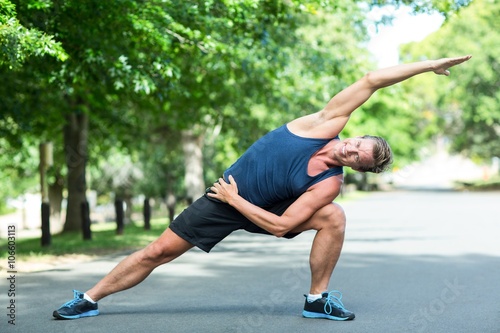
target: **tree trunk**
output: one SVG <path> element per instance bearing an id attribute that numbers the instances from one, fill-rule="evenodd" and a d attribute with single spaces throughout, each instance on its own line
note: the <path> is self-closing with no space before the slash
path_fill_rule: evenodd
<path id="1" fill-rule="evenodd" d="M 50 210 L 51 232 L 53 234 L 60 233 L 63 229 L 64 224 L 61 216 L 62 210 L 62 206 L 64 183 L 64 179 L 58 170 L 55 176 L 56 178 L 53 184 L 49 184 L 48 195 L 49 193 Z"/>
<path id="2" fill-rule="evenodd" d="M 125 224 L 128 224 L 132 222 L 133 220 L 133 198 L 131 194 L 127 193 L 126 193 L 124 197 L 124 201 L 126 206 L 126 209 L 124 213 L 125 219 Z"/>
<path id="3" fill-rule="evenodd" d="M 169 223 L 171 223 L 174 219 L 175 213 L 176 199 L 175 195 L 171 192 L 167 193 L 166 204 L 168 210 L 169 216 Z"/>
<path id="4" fill-rule="evenodd" d="M 189 204 L 191 203 L 199 197 L 204 194 L 205 188 L 203 173 L 203 160 L 202 155 L 203 139 L 203 135 L 193 134 L 192 130 L 182 131 L 182 145 L 184 154 L 185 174 L 185 182 L 187 194 L 187 199 Z"/>
<path id="5" fill-rule="evenodd" d="M 86 172 L 87 150 L 88 128 L 88 115 L 82 112 L 69 114 L 66 119 L 66 124 L 64 130 L 64 138 L 66 162 L 68 170 L 67 181 L 68 191 L 66 219 L 64 227 L 64 231 L 72 231 L 81 230 L 82 226 L 82 204 L 87 204 L 86 195 Z"/>
<path id="6" fill-rule="evenodd" d="M 114 203 L 116 216 L 116 222 L 117 226 L 116 233 L 118 235 L 123 235 L 124 229 L 124 215 L 123 200 L 119 198 L 117 198 Z"/>
<path id="7" fill-rule="evenodd" d="M 145 198 L 144 201 L 143 210 L 144 228 L 146 230 L 150 230 L 151 228 L 150 219 L 151 221 L 151 209 L 150 202 L 149 198 Z"/>
<path id="8" fill-rule="evenodd" d="M 81 226 L 84 241 L 85 240 L 90 240 L 92 239 L 91 234 L 91 227 L 89 203 L 86 201 L 81 203 L 81 207 L 80 208 L 82 225 Z"/>

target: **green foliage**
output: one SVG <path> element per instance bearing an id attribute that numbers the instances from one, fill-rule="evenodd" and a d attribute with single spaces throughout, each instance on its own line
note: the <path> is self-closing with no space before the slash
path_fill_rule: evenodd
<path id="1" fill-rule="evenodd" d="M 2 167 L 0 174 L 0 182 L 2 185 L 2 189 L 0 192 L 0 202 L 5 203 L 5 199 L 10 198 L 14 198 L 26 192 L 31 192 L 37 190 L 38 166 L 33 156 L 38 156 L 38 149 L 30 145 L 24 149 L 18 150 L 18 147 L 11 146 L 9 142 L 3 138 L 0 137 L 0 164 Z"/>
<path id="2" fill-rule="evenodd" d="M 236 150 L 229 156 L 237 156 L 261 135 L 297 117 L 320 110 L 333 95 L 363 75 L 364 71 L 370 67 L 367 62 L 368 54 L 359 47 L 366 35 L 363 24 L 363 10 L 340 0 L 336 6 L 346 5 L 340 11 L 327 14 L 320 12 L 298 14 L 295 18 L 296 32 L 291 39 L 289 30 L 269 30 L 269 40 L 266 46 L 271 48 L 271 55 L 278 54 L 268 66 L 270 73 L 265 76 L 258 72 L 258 76 L 248 78 L 250 86 L 244 85 L 244 92 L 251 92 L 250 96 L 238 100 L 238 104 L 223 109 L 223 129 L 220 140 L 216 141 L 218 154 L 215 159 L 225 162 L 221 168 L 228 166 L 228 147 Z M 269 53 L 266 47 L 262 57 Z M 259 51 L 252 50 L 254 54 Z"/>
<path id="3" fill-rule="evenodd" d="M 29 56 L 38 56 L 47 55 L 52 56 L 62 61 L 66 60 L 68 56 L 59 42 L 55 41 L 53 37 L 37 29 L 28 29 L 21 24 L 16 17 L 15 5 L 10 0 L 0 0 L 0 68 L 19 69 Z"/>
<path id="4" fill-rule="evenodd" d="M 372 6 L 397 6 L 405 5 L 411 8 L 413 12 L 418 13 L 426 13 L 433 12 L 437 11 L 447 17 L 451 15 L 462 8 L 468 6 L 473 0 L 407 0 L 376 0 L 371 2 Z"/>
<path id="5" fill-rule="evenodd" d="M 500 115 L 498 111 L 500 106 L 500 81 L 497 76 L 500 69 L 500 22 L 498 18 L 500 14 L 500 3 L 487 0 L 476 0 L 469 6 L 447 20 L 442 29 L 417 45 L 410 45 L 405 48 L 406 59 L 425 57 L 434 58 L 466 54 L 472 54 L 473 58 L 469 62 L 458 68 L 451 70 L 451 77 L 444 79 L 419 78 L 419 87 L 413 87 L 412 91 L 419 91 L 431 104 L 435 105 L 435 109 L 430 110 L 440 131 L 452 139 L 452 148 L 456 151 L 463 152 L 474 158 L 489 159 L 494 156 L 500 156 L 500 143 L 498 139 L 500 132 Z"/>

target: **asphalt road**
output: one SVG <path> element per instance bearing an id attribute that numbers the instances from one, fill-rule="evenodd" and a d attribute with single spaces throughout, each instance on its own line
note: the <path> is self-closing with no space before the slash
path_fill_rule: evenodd
<path id="1" fill-rule="evenodd" d="M 331 288 L 341 290 L 345 306 L 356 314 L 355 321 L 345 322 L 301 318 L 301 312 L 309 284 L 308 255 L 314 232 L 308 232 L 292 240 L 237 232 L 219 244 L 209 255 L 194 249 L 170 264 L 160 267 L 142 284 L 130 290 L 110 296 L 99 303 L 101 315 L 72 321 L 57 321 L 52 318 L 52 311 L 72 297 L 72 289 L 86 290 L 111 269 L 125 254 L 104 257 L 91 262 L 63 265 L 51 270 L 34 273 L 16 274 L 15 326 L 9 324 L 8 272 L 3 271 L 0 299 L 4 314 L 0 318 L 0 332 L 69 332 L 73 333 L 98 332 L 324 332 L 388 333 L 415 332 L 474 332 L 487 333 L 500 332 L 500 192 L 466 193 L 440 191 L 374 193 L 361 199 L 343 204 L 348 216 L 348 226 L 344 250 L 331 281 Z"/>

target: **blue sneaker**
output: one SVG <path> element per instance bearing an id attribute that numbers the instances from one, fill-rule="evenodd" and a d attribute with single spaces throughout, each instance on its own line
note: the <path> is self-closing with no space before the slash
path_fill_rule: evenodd
<path id="1" fill-rule="evenodd" d="M 83 298 L 84 294 L 78 291 L 74 290 L 74 299 L 64 304 L 57 310 L 53 311 L 53 317 L 60 319 L 75 319 L 85 317 L 95 316 L 99 314 L 98 306 L 97 303 L 92 303 L 88 301 Z"/>
<path id="2" fill-rule="evenodd" d="M 335 290 L 328 293 L 323 293 L 321 298 L 316 300 L 312 302 L 308 302 L 306 298 L 304 309 L 302 315 L 307 318 L 319 318 L 343 321 L 355 319 L 354 313 L 345 309 L 343 304 L 341 300 L 342 296 L 341 292 Z"/>

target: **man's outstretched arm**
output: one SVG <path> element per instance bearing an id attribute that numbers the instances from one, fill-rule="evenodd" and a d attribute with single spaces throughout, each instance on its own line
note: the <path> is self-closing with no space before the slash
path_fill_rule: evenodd
<path id="1" fill-rule="evenodd" d="M 276 236 L 281 237 L 309 219 L 316 211 L 330 203 L 338 196 L 342 182 L 342 177 L 331 177 L 320 182 L 314 185 L 303 194 L 280 216 L 267 211 L 249 202 L 238 194 L 238 188 L 234 179 L 230 174 L 228 183 L 222 178 L 211 187 L 212 193 L 208 193 L 207 195 L 222 201 L 230 205 L 255 224 L 263 229 Z"/>
<path id="2" fill-rule="evenodd" d="M 466 56 L 453 58 L 444 58 L 436 60 L 430 60 L 398 65 L 373 71 L 368 73 L 364 77 L 335 95 L 328 103 L 323 110 L 308 116 L 297 119 L 290 123 L 290 127 L 295 134 L 317 137 L 332 137 L 339 134 L 347 122 L 351 114 L 360 106 L 370 98 L 373 93 L 379 89 L 398 83 L 419 74 L 427 72 L 433 72 L 440 75 L 449 75 L 448 69 L 453 66 L 460 64 L 470 59 L 470 55 Z"/>

